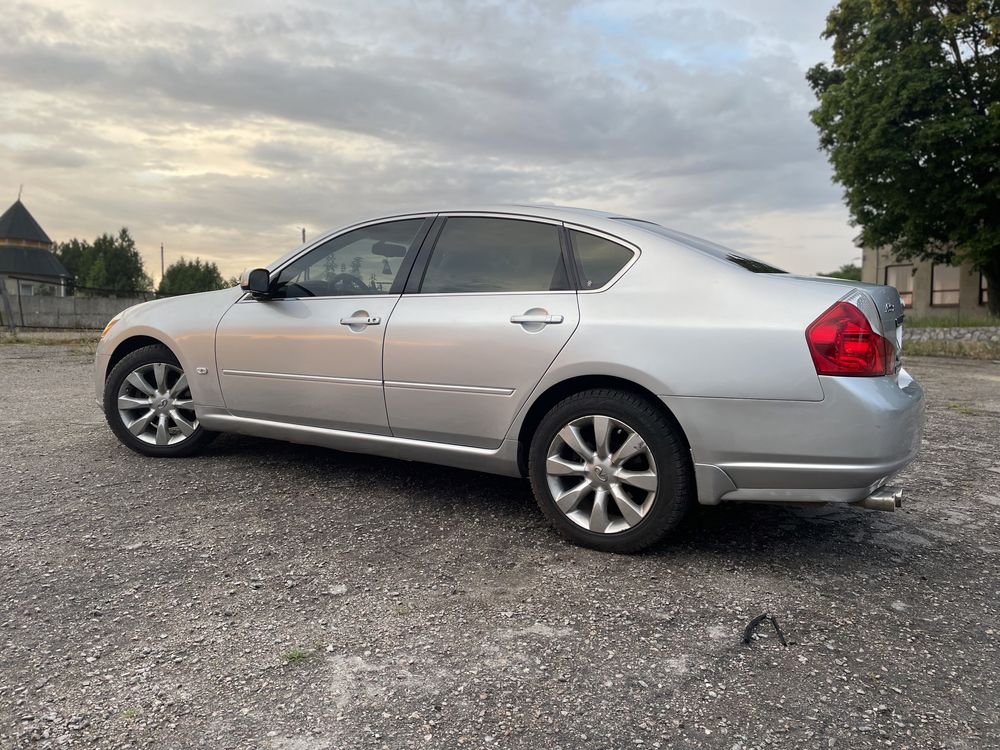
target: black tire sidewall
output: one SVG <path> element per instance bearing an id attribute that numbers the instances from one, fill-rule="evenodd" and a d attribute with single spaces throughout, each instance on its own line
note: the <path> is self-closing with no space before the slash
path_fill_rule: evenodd
<path id="1" fill-rule="evenodd" d="M 561 401 L 542 419 L 534 433 L 529 450 L 529 476 L 537 502 L 543 512 L 561 534 L 574 542 L 604 551 L 627 552 L 639 551 L 660 541 L 678 524 L 691 503 L 690 457 L 685 444 L 665 414 L 643 397 L 628 392 L 600 389 L 576 394 Z M 623 422 L 637 431 L 650 448 L 655 461 L 659 483 L 652 507 L 645 519 L 633 528 L 613 534 L 596 533 L 578 526 L 557 507 L 548 486 L 545 468 L 548 447 L 558 431 L 575 419 L 591 415 L 607 416 Z"/>
<path id="2" fill-rule="evenodd" d="M 122 444 L 140 454 L 156 457 L 178 457 L 187 456 L 197 451 L 216 435 L 205 430 L 200 424 L 194 433 L 182 442 L 173 445 L 163 446 L 150 445 L 131 434 L 120 417 L 117 406 L 118 392 L 123 382 L 130 373 L 142 365 L 160 362 L 167 363 L 179 368 L 181 365 L 170 349 L 162 345 L 149 345 L 130 353 L 117 362 L 108 374 L 105 380 L 103 395 L 103 408 L 109 427 Z"/>

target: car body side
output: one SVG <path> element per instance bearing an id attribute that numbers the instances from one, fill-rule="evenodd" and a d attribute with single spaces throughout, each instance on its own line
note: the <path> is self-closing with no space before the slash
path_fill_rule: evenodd
<path id="1" fill-rule="evenodd" d="M 239 288 L 150 302 L 125 311 L 99 345 L 95 373 L 99 397 L 110 363 L 145 340 L 161 342 L 174 351 L 189 379 L 199 419 L 209 429 L 250 434 L 511 475 L 524 475 L 523 446 L 537 417 L 537 407 L 575 382 L 622 384 L 657 399 L 677 423 L 690 448 L 700 503 L 713 504 L 725 500 L 788 502 L 851 502 L 865 498 L 912 458 L 920 443 L 923 391 L 903 370 L 891 376 L 854 378 L 817 376 L 804 334 L 810 323 L 857 285 L 824 284 L 782 274 L 753 273 L 737 265 L 602 214 L 541 208 L 512 209 L 508 207 L 439 213 L 556 219 L 566 227 L 614 239 L 637 253 L 633 263 L 604 289 L 577 291 L 580 324 L 530 392 L 515 393 L 515 416 L 501 444 L 475 447 L 234 417 L 226 408 L 215 358 L 215 330 L 227 310 L 245 296 Z M 336 234 L 330 232 L 269 266 L 273 271 Z"/>

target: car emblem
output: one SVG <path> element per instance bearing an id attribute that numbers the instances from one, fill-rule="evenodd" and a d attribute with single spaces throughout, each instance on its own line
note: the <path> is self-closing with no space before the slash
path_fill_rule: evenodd
<path id="1" fill-rule="evenodd" d="M 595 471 L 597 477 L 601 482 L 607 481 L 607 473 L 605 469 L 600 466 L 596 466 Z"/>
<path id="2" fill-rule="evenodd" d="M 895 308 L 895 307 L 894 303 L 886 303 L 885 306 L 885 311 L 886 313 L 890 313 L 894 312 Z"/>

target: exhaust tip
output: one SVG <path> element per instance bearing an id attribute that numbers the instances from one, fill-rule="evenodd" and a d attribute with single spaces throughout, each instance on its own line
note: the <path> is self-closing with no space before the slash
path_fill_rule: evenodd
<path id="1" fill-rule="evenodd" d="M 902 488 L 894 486 L 884 486 L 864 499 L 855 503 L 857 505 L 866 509 L 890 512 L 902 507 Z"/>

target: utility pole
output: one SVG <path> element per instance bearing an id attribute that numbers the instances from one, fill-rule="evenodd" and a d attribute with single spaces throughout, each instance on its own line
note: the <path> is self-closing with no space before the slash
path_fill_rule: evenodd
<path id="1" fill-rule="evenodd" d="M 164 258 L 164 245 L 161 241 L 161 284 L 165 273 Z"/>
<path id="2" fill-rule="evenodd" d="M 305 227 L 301 227 L 301 231 L 302 243 L 304 244 L 306 241 L 306 229 Z"/>

